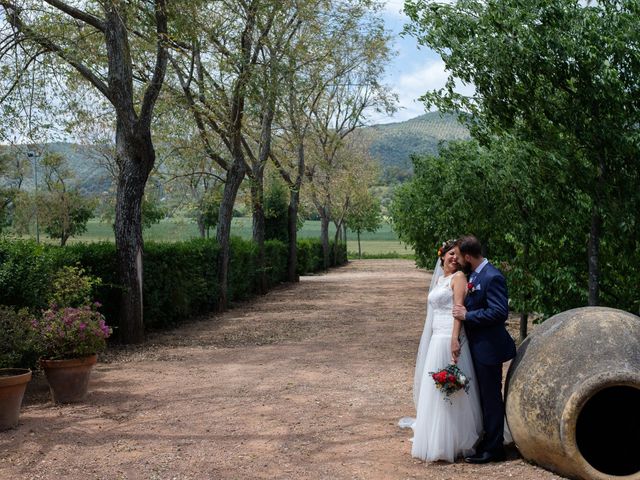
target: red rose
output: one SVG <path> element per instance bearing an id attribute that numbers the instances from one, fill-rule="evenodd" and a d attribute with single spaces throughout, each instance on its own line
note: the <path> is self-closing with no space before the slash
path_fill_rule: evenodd
<path id="1" fill-rule="evenodd" d="M 471 291 L 472 290 L 474 289 L 474 284 L 471 282 L 469 282 L 467 286 L 467 289 Z"/>
<path id="2" fill-rule="evenodd" d="M 448 377 L 448 381 L 452 383 L 455 383 L 456 381 L 456 377 L 453 375 L 449 375 Z"/>

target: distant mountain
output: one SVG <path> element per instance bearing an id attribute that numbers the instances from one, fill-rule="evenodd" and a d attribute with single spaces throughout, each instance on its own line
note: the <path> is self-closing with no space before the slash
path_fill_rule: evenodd
<path id="1" fill-rule="evenodd" d="M 355 135 L 361 135 L 370 146 L 371 155 L 380 161 L 383 171 L 383 176 L 392 181 L 401 181 L 412 172 L 411 154 L 437 154 L 439 142 L 469 138 L 469 131 L 452 115 L 442 115 L 438 112 L 431 112 L 403 122 L 376 125 L 359 129 Z M 96 148 L 91 146 L 60 142 L 29 147 L 25 145 L 13 146 L 0 146 L 0 154 L 21 155 L 27 156 L 30 151 L 36 151 L 41 157 L 47 151 L 61 154 L 67 159 L 69 168 L 74 172 L 76 182 L 81 190 L 87 193 L 98 194 L 109 189 L 111 181 L 107 171 L 96 162 L 99 154 Z M 24 186 L 28 189 L 33 188 L 33 175 L 29 174 L 25 180 Z"/>
<path id="2" fill-rule="evenodd" d="M 361 133 L 370 143 L 370 154 L 379 160 L 384 170 L 393 167 L 403 170 L 412 170 L 412 164 L 410 158 L 410 154 L 437 154 L 439 142 L 471 138 L 468 129 L 459 123 L 456 116 L 437 112 L 430 112 L 403 122 L 376 125 L 363 128 Z"/>

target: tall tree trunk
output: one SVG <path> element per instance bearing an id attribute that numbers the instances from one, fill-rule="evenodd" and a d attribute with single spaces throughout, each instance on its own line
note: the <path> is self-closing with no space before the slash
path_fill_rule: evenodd
<path id="1" fill-rule="evenodd" d="M 207 233 L 206 231 L 206 227 L 205 223 L 204 216 L 202 213 L 198 213 L 196 217 L 197 219 L 197 224 L 200 237 L 204 239 Z"/>
<path id="2" fill-rule="evenodd" d="M 262 127 L 257 160 L 252 163 L 252 185 L 251 189 L 253 208 L 253 240 L 257 243 L 258 249 L 258 270 L 259 268 L 258 290 L 260 294 L 265 294 L 268 288 L 265 253 L 265 229 L 264 196 L 264 170 L 270 154 L 271 149 L 272 127 L 274 117 L 276 97 L 275 94 L 275 89 L 272 89 L 262 114 L 261 123 Z M 271 68 L 274 68 L 272 63 Z"/>
<path id="3" fill-rule="evenodd" d="M 321 218 L 321 239 L 323 254 L 323 264 L 324 270 L 328 270 L 330 263 L 329 231 L 329 224 L 330 222 L 328 213 L 326 212 L 326 208 L 322 207 L 319 211 Z"/>
<path id="4" fill-rule="evenodd" d="M 253 241 L 257 244 L 258 252 L 258 286 L 258 293 L 263 294 L 267 293 L 267 281 L 265 255 L 265 224 L 264 201 L 264 171 L 263 166 L 254 164 L 252 169 L 251 188 L 253 219 Z"/>
<path id="5" fill-rule="evenodd" d="M 230 242 L 231 224 L 236 196 L 242 182 L 246 173 L 246 166 L 243 160 L 236 159 L 227 172 L 226 180 L 222 200 L 220 206 L 217 230 L 217 240 L 219 244 L 220 250 L 218 261 L 218 282 L 220 290 L 219 301 L 217 307 L 220 312 L 226 309 L 228 302 L 228 279 L 230 252 Z"/>
<path id="6" fill-rule="evenodd" d="M 297 221 L 300 195 L 299 188 L 290 189 L 290 196 L 288 210 L 288 248 L 287 271 L 287 280 L 290 282 L 295 282 L 299 281 L 299 277 L 297 273 Z"/>
<path id="7" fill-rule="evenodd" d="M 341 223 L 337 223 L 339 224 L 336 224 L 336 232 L 334 238 L 334 242 L 333 261 L 334 265 L 338 265 L 338 254 L 339 246 L 342 242 L 342 227 Z"/>
<path id="8" fill-rule="evenodd" d="M 115 239 L 122 291 L 120 327 L 122 339 L 127 343 L 141 343 L 144 339 L 143 308 L 143 243 L 141 217 L 141 207 L 145 186 L 155 158 L 150 136 L 144 141 L 135 142 L 121 133 L 122 129 L 119 125 L 116 141 L 118 160 L 120 167 L 118 178 L 115 219 Z"/>
<path id="9" fill-rule="evenodd" d="M 348 241 L 347 236 L 347 224 L 343 222 L 343 238 L 345 245 L 346 245 Z"/>

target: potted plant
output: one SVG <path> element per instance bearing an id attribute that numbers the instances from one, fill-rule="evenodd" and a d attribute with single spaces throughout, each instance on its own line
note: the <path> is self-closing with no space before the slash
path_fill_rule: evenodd
<path id="1" fill-rule="evenodd" d="M 53 401 L 57 403 L 79 402 L 86 396 L 91 370 L 97 359 L 97 354 L 106 348 L 106 341 L 112 331 L 107 325 L 104 317 L 98 310 L 101 304 L 91 301 L 92 288 L 101 282 L 98 278 L 86 275 L 83 269 L 78 267 L 63 267 L 53 278 L 49 307 L 32 323 L 41 355 L 40 364 L 44 371 L 51 390 Z"/>
<path id="2" fill-rule="evenodd" d="M 17 425 L 22 401 L 27 384 L 31 378 L 31 372 L 30 368 L 35 362 L 36 356 L 31 328 L 30 329 L 32 317 L 26 309 L 18 311 L 6 306 L 0 306 L 0 431 L 11 428 Z"/>

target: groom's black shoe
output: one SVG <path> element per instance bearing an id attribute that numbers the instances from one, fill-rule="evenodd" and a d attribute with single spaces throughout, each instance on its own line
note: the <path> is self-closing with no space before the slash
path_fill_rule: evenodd
<path id="1" fill-rule="evenodd" d="M 493 453 L 488 452 L 479 452 L 473 455 L 464 458 L 465 462 L 473 464 L 483 464 L 491 462 L 500 462 L 506 460 L 506 455 L 504 451 Z"/>

